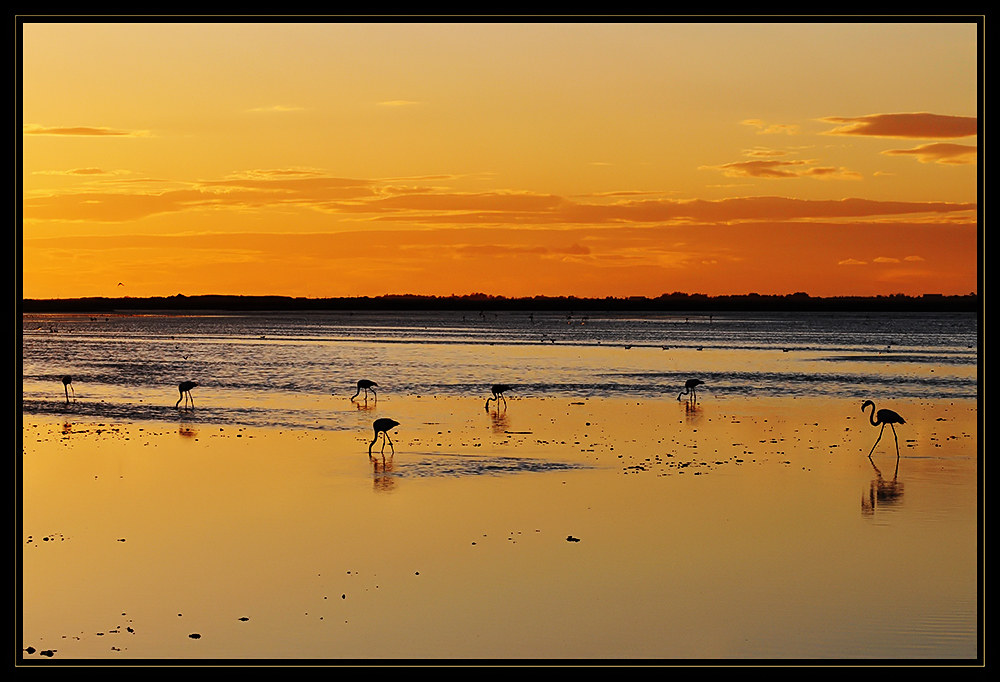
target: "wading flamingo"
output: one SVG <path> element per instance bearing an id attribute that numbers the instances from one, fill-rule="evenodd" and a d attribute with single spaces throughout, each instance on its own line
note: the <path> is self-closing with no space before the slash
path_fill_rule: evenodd
<path id="1" fill-rule="evenodd" d="M 73 395 L 75 401 L 75 390 L 72 386 L 72 378 L 70 375 L 62 376 L 62 382 L 64 386 L 64 390 L 66 394 L 66 399 L 67 405 L 69 402 L 69 390 L 73 388 Z"/>
<path id="2" fill-rule="evenodd" d="M 377 401 L 377 394 L 374 387 L 379 386 L 376 382 L 365 379 L 357 381 L 357 391 L 351 398 L 352 401 L 359 396 L 363 389 L 365 393 L 365 400 L 367 400 L 368 392 L 369 388 L 371 390 Z"/>
<path id="3" fill-rule="evenodd" d="M 387 440 L 391 449 L 391 453 L 394 454 L 394 449 L 391 440 L 388 435 L 388 431 L 399 425 L 399 422 L 389 418 L 381 418 L 374 421 L 373 425 L 374 433 L 374 437 L 369 447 L 369 453 L 370 459 L 372 455 L 371 451 L 373 446 L 377 442 L 379 433 L 383 434 L 384 438 L 381 451 L 384 458 L 384 445 Z"/>
<path id="4" fill-rule="evenodd" d="M 486 410 L 488 411 L 489 402 L 492 400 L 498 401 L 503 400 L 505 410 L 506 408 L 506 402 L 503 394 L 507 391 L 511 390 L 510 386 L 502 384 L 495 384 L 491 386 L 492 398 L 488 398 L 486 402 Z"/>
<path id="5" fill-rule="evenodd" d="M 696 400 L 696 387 L 704 383 L 702 380 L 696 379 L 690 379 L 685 382 L 685 390 L 678 394 L 678 400 L 680 400 L 681 396 L 688 395 L 693 396 L 693 399 Z"/>
<path id="6" fill-rule="evenodd" d="M 876 412 L 874 402 L 870 400 L 865 400 L 860 408 L 863 413 L 867 407 L 871 405 L 872 409 L 870 416 L 870 422 L 872 426 L 877 426 L 881 425 L 880 433 L 869 455 L 869 460 L 884 432 L 884 427 L 887 423 L 892 429 L 896 445 L 897 455 L 897 461 L 899 457 L 898 438 L 894 427 L 894 423 L 905 424 L 904 419 L 894 411 L 886 409 L 881 409 Z"/>
<path id="7" fill-rule="evenodd" d="M 175 405 L 176 409 L 180 404 L 181 400 L 184 400 L 185 406 L 187 408 L 187 399 L 190 399 L 192 409 L 194 406 L 193 398 L 190 393 L 191 389 L 198 386 L 198 382 L 190 381 L 180 382 L 179 387 L 180 398 Z"/>

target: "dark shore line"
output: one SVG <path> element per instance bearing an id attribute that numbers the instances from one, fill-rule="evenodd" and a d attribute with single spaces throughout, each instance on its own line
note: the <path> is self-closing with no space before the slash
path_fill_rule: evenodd
<path id="1" fill-rule="evenodd" d="M 67 299 L 24 299 L 20 304 L 21 313 L 105 313 L 127 311 L 228 311 L 234 312 L 373 311 L 441 311 L 445 310 L 480 311 L 689 312 L 977 312 L 981 309 L 977 294 L 953 296 L 930 294 L 919 296 L 896 295 L 869 297 L 812 297 L 807 294 L 710 296 L 697 294 L 672 293 L 653 298 L 641 297 L 613 298 L 544 297 L 510 298 L 480 294 L 443 297 L 408 295 L 344 298 L 313 298 L 278 296 L 178 295 L 167 297 L 130 297 L 112 298 L 98 297 Z"/>

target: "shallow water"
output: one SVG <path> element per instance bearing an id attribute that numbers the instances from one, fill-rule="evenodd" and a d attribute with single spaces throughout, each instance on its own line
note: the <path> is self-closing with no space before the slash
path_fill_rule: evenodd
<path id="1" fill-rule="evenodd" d="M 975 336 L 975 318 L 950 335 L 877 337 L 869 347 L 848 346 L 805 325 L 808 349 L 715 345 L 703 331 L 685 348 L 661 330 L 691 323 L 669 318 L 629 327 L 663 332 L 642 349 L 638 331 L 614 348 L 609 341 L 505 342 L 467 334 L 460 343 L 407 339 L 398 320 L 329 326 L 328 332 L 287 331 L 295 340 L 269 338 L 289 323 L 252 327 L 243 319 L 158 318 L 121 318 L 122 336 L 89 328 L 114 320 L 46 320 L 57 329 L 24 334 L 22 633 L 25 660 L 122 659 L 413 659 L 815 659 L 970 660 L 979 655 L 978 413 L 975 358 L 962 343 Z M 900 412 L 898 463 L 890 430 L 867 458 L 878 434 L 859 409 L 862 396 Z M 178 369 L 205 369 L 180 376 L 201 379 L 194 409 L 174 409 Z M 373 419 L 389 416 L 399 421 L 383 458 L 377 441 L 369 458 Z M 708 379 L 695 404 L 676 399 L 687 366 Z M 379 397 L 352 402 L 353 380 L 378 368 Z M 873 361 L 883 340 L 893 353 L 939 355 L 947 362 Z M 506 404 L 484 406 L 488 384 L 514 376 Z M 78 398 L 67 406 L 58 377 L 72 371 Z M 781 377 L 757 389 L 734 370 L 745 362 L 748 375 Z M 145 366 L 179 341 L 187 354 Z M 193 327 L 168 334 L 179 319 Z M 426 335 L 452 334 L 440 323 Z"/>
<path id="2" fill-rule="evenodd" d="M 60 411 L 61 376 L 71 375 L 78 400 L 73 411 L 103 418 L 176 421 L 177 385 L 186 379 L 200 382 L 192 396 L 199 408 L 197 420 L 223 424 L 340 429 L 354 427 L 330 414 L 329 396 L 352 396 L 358 378 L 378 381 L 380 396 L 488 396 L 491 383 L 506 383 L 518 397 L 673 397 L 691 376 L 703 379 L 702 394 L 717 397 L 839 397 L 885 399 L 975 399 L 978 394 L 977 319 L 972 314 L 820 315 L 625 315 L 416 313 L 381 314 L 124 315 L 94 317 L 75 315 L 25 315 L 22 324 L 22 409 L 29 414 Z"/>

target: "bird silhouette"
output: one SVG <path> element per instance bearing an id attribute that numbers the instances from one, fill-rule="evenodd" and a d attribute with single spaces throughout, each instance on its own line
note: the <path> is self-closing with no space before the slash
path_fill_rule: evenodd
<path id="1" fill-rule="evenodd" d="M 357 381 L 357 391 L 351 398 L 352 402 L 364 389 L 365 395 L 365 400 L 367 400 L 368 392 L 369 388 L 371 390 L 377 401 L 377 393 L 374 387 L 379 386 L 376 382 L 365 379 Z"/>
<path id="2" fill-rule="evenodd" d="M 696 387 L 704 383 L 702 380 L 696 379 L 690 379 L 685 382 L 685 390 L 678 394 L 678 400 L 680 400 L 682 396 L 687 395 L 692 396 L 695 401 L 696 399 Z"/>
<path id="3" fill-rule="evenodd" d="M 371 459 L 371 452 L 372 448 L 377 441 L 379 433 L 383 434 L 384 438 L 381 451 L 384 458 L 384 445 L 387 440 L 394 455 L 394 449 L 391 440 L 388 435 L 388 431 L 399 425 L 399 422 L 389 418 L 381 418 L 374 421 L 373 425 L 374 433 L 374 437 L 369 447 L 369 455 Z"/>
<path id="4" fill-rule="evenodd" d="M 73 388 L 73 395 L 75 401 L 75 390 L 72 386 L 72 378 L 69 374 L 62 377 L 62 382 L 64 386 L 64 390 L 66 394 L 66 399 L 67 405 L 69 402 L 69 390 Z"/>
<path id="5" fill-rule="evenodd" d="M 504 408 L 506 408 L 506 402 L 503 394 L 507 391 L 511 390 L 510 386 L 502 384 L 495 384 L 491 386 L 492 397 L 487 399 L 485 408 L 488 412 L 489 403 L 492 399 L 498 401 L 503 400 Z"/>
<path id="6" fill-rule="evenodd" d="M 881 409 L 876 412 L 874 402 L 870 400 L 865 400 L 860 408 L 863 413 L 867 407 L 871 406 L 872 410 L 870 414 L 870 422 L 872 426 L 881 426 L 879 435 L 869 454 L 869 460 L 880 440 L 884 431 L 884 427 L 887 423 L 892 428 L 895 440 L 898 460 L 899 456 L 898 439 L 894 426 L 894 423 L 905 424 L 904 419 L 894 411 L 886 409 Z"/>
<path id="7" fill-rule="evenodd" d="M 198 382 L 192 381 L 185 381 L 180 383 L 178 387 L 179 389 L 180 397 L 175 406 L 176 409 L 180 404 L 183 399 L 185 403 L 185 407 L 187 407 L 187 399 L 190 398 L 192 409 L 194 406 L 193 398 L 190 393 L 191 389 L 198 386 Z"/>

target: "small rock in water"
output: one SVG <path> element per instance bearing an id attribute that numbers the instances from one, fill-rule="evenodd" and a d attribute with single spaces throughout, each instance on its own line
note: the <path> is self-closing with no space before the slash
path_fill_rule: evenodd
<path id="1" fill-rule="evenodd" d="M 568 535 L 566 539 L 567 541 L 574 542 L 580 542 L 580 539 L 578 538 L 573 537 L 572 535 Z"/>

